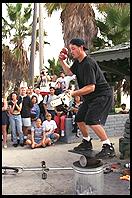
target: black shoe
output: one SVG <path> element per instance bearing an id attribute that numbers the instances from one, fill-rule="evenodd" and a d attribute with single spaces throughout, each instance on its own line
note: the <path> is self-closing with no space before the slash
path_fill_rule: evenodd
<path id="1" fill-rule="evenodd" d="M 83 139 L 81 144 L 80 144 L 76 147 L 74 147 L 74 150 L 77 151 L 81 151 L 92 150 L 92 143 L 91 142 L 92 138 L 91 137 L 90 141 L 88 141 L 84 139 Z"/>
<path id="2" fill-rule="evenodd" d="M 24 143 L 20 143 L 20 146 L 23 147 L 24 145 Z"/>
<path id="3" fill-rule="evenodd" d="M 14 147 L 17 147 L 19 145 L 17 144 L 13 144 Z"/>
<path id="4" fill-rule="evenodd" d="M 18 138 L 17 141 L 18 145 L 20 142 L 20 140 Z"/>
<path id="5" fill-rule="evenodd" d="M 77 129 L 73 129 L 72 132 L 73 133 L 77 133 Z"/>
<path id="6" fill-rule="evenodd" d="M 111 158 L 115 156 L 115 150 L 112 144 L 111 145 L 107 144 L 103 144 L 102 149 L 99 153 L 96 154 L 97 159 L 98 158 L 103 158 L 101 159 L 107 158 L 105 159 L 110 158 Z"/>

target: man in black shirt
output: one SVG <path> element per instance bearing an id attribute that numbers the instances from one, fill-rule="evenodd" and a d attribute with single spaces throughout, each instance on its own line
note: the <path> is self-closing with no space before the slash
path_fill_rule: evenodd
<path id="1" fill-rule="evenodd" d="M 67 75 L 71 75 L 75 74 L 76 76 L 79 88 L 78 90 L 70 91 L 71 96 L 83 96 L 83 102 L 80 107 L 76 116 L 76 120 L 77 124 L 83 135 L 83 139 L 81 144 L 74 148 L 74 150 L 81 151 L 92 149 L 92 143 L 89 134 L 88 130 L 88 126 L 92 128 L 92 129 L 101 140 L 102 142 L 102 150 L 96 156 L 100 158 L 111 157 L 115 156 L 115 152 L 114 148 L 107 135 L 102 125 L 104 125 L 106 121 L 108 114 L 112 107 L 113 96 L 112 95 L 112 91 L 105 78 L 100 68 L 95 60 L 94 60 L 86 54 L 85 50 L 87 50 L 84 40 L 77 38 L 70 40 L 69 48 L 71 52 L 72 56 L 75 60 L 71 67 L 67 64 L 64 58 L 62 51 L 60 52 L 59 59 L 61 65 L 64 71 Z"/>
<path id="2" fill-rule="evenodd" d="M 22 108 L 21 113 L 22 121 L 22 125 L 24 137 L 24 141 L 26 141 L 27 137 L 28 134 L 31 127 L 31 115 L 30 111 L 33 105 L 31 101 L 30 96 L 28 96 L 26 92 L 27 88 L 28 87 L 21 86 L 20 89 L 20 96 L 22 100 Z"/>

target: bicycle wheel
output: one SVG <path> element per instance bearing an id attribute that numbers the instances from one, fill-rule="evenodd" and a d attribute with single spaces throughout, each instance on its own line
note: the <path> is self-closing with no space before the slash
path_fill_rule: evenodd
<path id="1" fill-rule="evenodd" d="M 15 175 L 19 172 L 19 168 L 13 167 L 3 166 L 2 169 L 2 175 Z"/>

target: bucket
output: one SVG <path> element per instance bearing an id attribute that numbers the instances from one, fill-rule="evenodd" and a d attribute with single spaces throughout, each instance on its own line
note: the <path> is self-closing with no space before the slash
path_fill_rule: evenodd
<path id="1" fill-rule="evenodd" d="M 103 164 L 101 160 L 98 160 L 97 164 L 92 166 L 81 167 L 79 161 L 77 161 L 73 163 L 74 179 L 74 183 L 75 195 L 103 195 L 104 179 L 103 168 Z"/>

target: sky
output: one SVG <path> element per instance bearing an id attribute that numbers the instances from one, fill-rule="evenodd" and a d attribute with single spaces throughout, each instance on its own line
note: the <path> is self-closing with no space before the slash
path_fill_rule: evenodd
<path id="1" fill-rule="evenodd" d="M 53 56 L 57 61 L 59 54 L 59 53 L 64 46 L 64 44 L 62 32 L 62 28 L 60 18 L 60 11 L 56 11 L 50 16 L 52 17 L 46 17 L 44 20 L 44 28 L 47 33 L 47 37 L 44 39 L 50 43 L 50 45 L 46 44 L 45 46 L 44 44 L 44 64 L 45 66 L 49 65 L 48 60 L 49 59 L 53 59 Z M 37 64 L 37 62 L 38 58 L 36 58 L 35 64 Z"/>
<path id="2" fill-rule="evenodd" d="M 49 65 L 48 60 L 49 59 L 53 59 L 53 56 L 56 60 L 57 61 L 59 53 L 64 46 L 64 44 L 62 32 L 62 27 L 61 23 L 60 16 L 61 11 L 54 11 L 50 18 L 49 16 L 48 18 L 46 10 L 45 12 L 44 10 L 43 14 L 44 18 L 43 25 L 44 29 L 47 33 L 47 36 L 43 39 L 46 39 L 44 40 L 50 43 L 50 45 L 46 44 L 44 46 L 44 65 L 47 66 Z M 37 51 L 35 58 L 34 68 L 34 72 L 35 76 L 38 75 L 39 75 L 39 54 Z M 3 15 L 6 19 L 7 18 L 7 14 L 6 7 L 4 3 L 2 3 L 2 17 Z M 24 45 L 24 47 L 28 50 L 29 45 L 31 42 L 31 37 L 27 39 L 26 38 Z M 39 7 L 37 4 L 37 12 L 39 15 Z M 28 57 L 30 61 L 30 51 L 28 51 Z M 32 21 L 32 16 L 31 19 Z M 38 25 L 37 27 L 39 27 Z"/>

